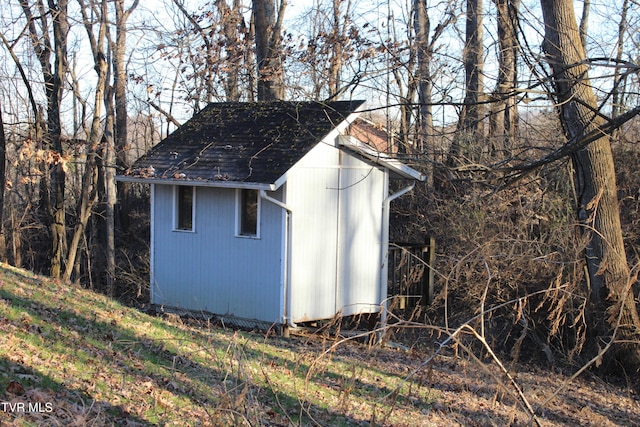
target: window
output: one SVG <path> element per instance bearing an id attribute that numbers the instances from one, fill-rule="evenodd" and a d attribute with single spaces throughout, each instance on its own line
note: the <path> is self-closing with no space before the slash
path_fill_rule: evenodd
<path id="1" fill-rule="evenodd" d="M 239 190 L 238 201 L 238 234 L 242 236 L 258 237 L 260 203 L 260 199 L 257 190 L 241 189 L 243 190 Z"/>
<path id="2" fill-rule="evenodd" d="M 191 186 L 177 186 L 175 192 L 176 209 L 175 216 L 176 220 L 175 223 L 175 227 L 177 230 L 192 231 L 194 230 L 194 210 L 195 188 Z"/>

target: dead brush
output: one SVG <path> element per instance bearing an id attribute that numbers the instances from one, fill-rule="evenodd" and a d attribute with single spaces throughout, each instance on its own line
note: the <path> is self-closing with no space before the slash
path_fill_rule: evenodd
<path id="1" fill-rule="evenodd" d="M 260 403 L 252 385 L 253 381 L 249 372 L 249 360 L 237 331 L 230 341 L 226 351 L 225 359 L 228 364 L 221 380 L 222 388 L 217 403 L 212 407 L 208 409 L 212 426 L 226 426 L 230 425 L 239 426 L 245 425 L 249 426 L 262 425 L 259 411 Z"/>

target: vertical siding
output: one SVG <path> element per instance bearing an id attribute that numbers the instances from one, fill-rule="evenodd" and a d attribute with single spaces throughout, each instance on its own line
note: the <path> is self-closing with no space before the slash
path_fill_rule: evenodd
<path id="1" fill-rule="evenodd" d="M 338 243 L 339 255 L 336 308 L 346 315 L 374 312 L 378 310 L 380 301 L 379 290 L 379 282 L 381 271 L 381 245 L 382 205 L 385 195 L 384 176 L 385 172 L 351 156 L 343 156 L 340 183 L 340 215 Z"/>
<path id="2" fill-rule="evenodd" d="M 235 189 L 197 187 L 196 194 L 195 232 L 173 231 L 173 191 L 171 186 L 156 185 L 154 205 L 154 252 L 155 282 L 153 288 L 153 302 L 157 304 L 261 320 L 269 322 L 280 321 L 281 308 L 280 293 L 282 274 L 282 240 L 283 214 L 282 209 L 263 201 L 261 213 L 261 235 L 260 239 L 235 237 L 236 202 Z"/>
<path id="3" fill-rule="evenodd" d="M 331 318 L 338 313 L 347 315 L 364 312 L 376 312 L 379 307 L 379 280 L 381 272 L 381 246 L 382 202 L 385 196 L 384 172 L 350 155 L 342 153 L 335 147 L 322 144 L 307 154 L 290 175 L 286 185 L 287 202 L 293 209 L 292 221 L 291 316 L 294 322 Z"/>
<path id="4" fill-rule="evenodd" d="M 340 311 L 344 315 L 377 311 L 380 301 L 381 247 L 382 203 L 387 191 L 385 187 L 385 172 L 351 155 L 343 154 L 334 146 L 319 144 L 288 173 L 286 185 L 275 196 L 292 208 L 290 245 L 289 288 L 289 315 L 294 322 L 331 318 Z M 273 322 L 281 321 L 283 297 L 282 293 L 285 213 L 283 209 L 263 200 L 261 210 L 261 239 L 235 237 L 235 190 L 199 187 L 196 194 L 195 233 L 173 231 L 173 188 L 166 185 L 155 185 L 153 206 L 153 273 L 152 301 L 157 304 Z"/>
<path id="5" fill-rule="evenodd" d="M 335 313 L 335 291 L 337 260 L 337 222 L 339 171 L 337 167 L 338 151 L 333 147 L 321 144 L 305 156 L 291 173 L 286 184 L 286 192 L 287 204 L 292 207 L 291 264 L 290 316 L 294 322 L 331 318 Z"/>

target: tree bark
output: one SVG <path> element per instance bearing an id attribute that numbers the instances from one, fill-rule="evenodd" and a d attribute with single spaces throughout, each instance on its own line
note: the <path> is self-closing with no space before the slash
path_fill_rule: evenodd
<path id="1" fill-rule="evenodd" d="M 255 32 L 256 56 L 258 75 L 257 89 L 259 101 L 266 101 L 284 99 L 284 73 L 281 55 L 281 34 L 286 0 L 281 0 L 279 10 L 276 12 L 276 0 L 253 0 L 253 17 Z"/>
<path id="2" fill-rule="evenodd" d="M 417 66 L 416 71 L 418 102 L 418 107 L 416 148 L 419 153 L 425 153 L 433 155 L 433 151 L 434 145 L 432 141 L 434 137 L 433 122 L 432 91 L 431 63 L 432 53 L 429 42 L 430 22 L 427 8 L 426 0 L 415 0 L 413 5 L 414 11 L 413 23 L 415 35 L 416 61 Z M 429 191 L 433 189 L 433 158 L 429 158 L 426 164 L 426 186 Z"/>
<path id="3" fill-rule="evenodd" d="M 471 154 L 471 150 L 484 149 L 477 146 L 483 133 L 482 118 L 482 107 L 481 103 L 484 90 L 483 75 L 484 66 L 483 45 L 483 0 L 466 0 L 466 40 L 463 55 L 465 71 L 465 96 L 462 109 L 459 117 L 456 135 L 451 145 L 448 162 L 452 166 L 461 163 L 461 159 L 464 155 Z M 468 153 L 463 153 L 463 147 L 470 149 Z"/>
<path id="4" fill-rule="evenodd" d="M 517 78 L 517 62 L 518 50 L 517 27 L 519 0 L 494 0 L 497 12 L 499 55 L 498 54 L 499 68 L 498 80 L 492 97 L 489 135 L 491 139 L 491 154 L 495 156 L 501 153 L 505 154 L 509 152 L 511 143 L 517 132 L 518 114 L 515 91 Z"/>
<path id="5" fill-rule="evenodd" d="M 635 376 L 640 366 L 640 348 L 638 339 L 640 328 L 640 320 L 631 288 L 633 283 L 626 257 L 619 215 L 616 180 L 609 134 L 603 134 L 600 138 L 573 152 L 571 158 L 575 172 L 574 181 L 577 197 L 577 210 L 580 232 L 588 241 L 585 253 L 592 298 L 595 306 L 591 328 L 598 335 L 609 335 L 618 327 L 617 344 L 609 357 L 620 363 L 628 373 Z M 544 50 L 551 68 L 558 110 L 565 135 L 569 144 L 577 144 L 588 133 L 601 128 L 605 123 L 603 117 L 597 110 L 597 100 L 588 79 L 586 59 L 571 0 L 541 0 L 545 29 Z"/>
<path id="6" fill-rule="evenodd" d="M 47 149 L 51 149 L 59 160 L 51 164 L 44 165 L 46 175 L 43 181 L 43 190 L 41 196 L 41 202 L 46 208 L 51 219 L 51 235 L 52 241 L 50 273 L 52 277 L 59 278 L 62 272 L 62 262 L 66 244 L 65 209 L 65 172 L 62 160 L 64 156 L 62 140 L 61 105 L 67 67 L 67 35 L 69 31 L 69 26 L 67 12 L 68 0 L 47 0 L 48 14 L 45 10 L 43 0 L 37 0 L 36 5 L 41 20 L 46 20 L 50 12 L 53 34 L 53 44 L 48 30 L 48 25 L 45 21 L 42 26 L 42 33 L 38 32 L 30 4 L 25 0 L 21 0 L 20 4 L 27 20 L 27 27 L 31 38 L 34 51 L 40 63 L 44 79 L 44 86 L 47 102 L 47 129 L 45 137 L 45 144 Z M 50 62 L 53 53 L 53 64 Z"/>

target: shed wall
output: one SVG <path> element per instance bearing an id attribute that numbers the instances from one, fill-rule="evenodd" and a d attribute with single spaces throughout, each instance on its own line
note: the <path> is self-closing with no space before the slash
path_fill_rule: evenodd
<path id="1" fill-rule="evenodd" d="M 284 215 L 282 209 L 264 201 L 261 207 L 261 238 L 235 237 L 236 213 L 236 195 L 234 189 L 197 187 L 195 205 L 195 232 L 175 231 L 173 225 L 173 186 L 157 184 L 154 192 L 153 249 L 154 277 L 152 285 L 152 303 L 199 311 L 203 311 L 271 322 L 281 322 L 282 299 L 281 292 L 283 277 L 283 237 Z"/>
<path id="2" fill-rule="evenodd" d="M 342 162 L 339 193 L 340 197 L 338 245 L 340 255 L 338 270 L 338 286 L 336 306 L 345 315 L 374 312 L 379 309 L 381 299 L 380 295 L 381 251 L 382 204 L 386 194 L 384 170 L 374 167 L 353 156 L 343 155 Z"/>
<path id="3" fill-rule="evenodd" d="M 385 172 L 328 144 L 319 144 L 289 174 L 286 186 L 287 202 L 292 208 L 291 307 L 291 319 L 296 323 L 333 317 L 338 313 L 346 315 L 379 311 L 380 297 L 382 202 L 385 196 Z"/>
<path id="4" fill-rule="evenodd" d="M 321 144 L 301 160 L 290 173 L 286 183 L 286 196 L 287 204 L 292 207 L 291 226 L 291 261 L 290 302 L 290 316 L 295 323 L 313 320 L 330 318 L 335 316 L 337 256 L 337 245 L 336 241 L 338 221 L 338 206 L 337 189 L 339 185 L 338 152 L 335 148 Z"/>

